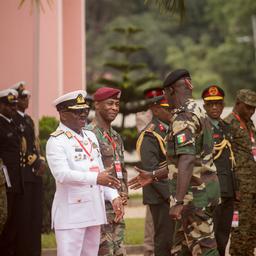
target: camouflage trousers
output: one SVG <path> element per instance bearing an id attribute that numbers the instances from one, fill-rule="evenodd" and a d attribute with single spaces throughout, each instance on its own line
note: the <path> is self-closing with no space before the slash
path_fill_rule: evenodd
<path id="1" fill-rule="evenodd" d="M 110 202 L 105 203 L 106 207 L 106 211 L 108 224 L 105 224 L 101 226 L 101 235 L 99 251 L 98 255 L 101 256 L 125 256 L 126 252 L 123 243 L 124 239 L 125 225 L 124 220 L 118 223 L 114 223 L 115 214 L 113 210 L 112 206 Z"/>
<path id="2" fill-rule="evenodd" d="M 171 251 L 171 255 L 176 256 L 213 256 L 217 256 L 219 255 L 213 229 L 213 219 L 209 213 L 209 209 L 197 208 L 186 205 L 183 210 L 182 219 L 178 221 L 176 221 L 175 226 L 173 246 Z"/>
<path id="3" fill-rule="evenodd" d="M 231 239 L 230 254 L 233 256 L 249 256 L 254 255 L 253 252 L 256 247 L 256 204 L 255 181 L 256 183 L 255 177 L 252 177 L 252 175 L 240 175 L 239 180 L 240 178 L 240 189 L 239 187 L 241 197 L 241 201 L 237 204 L 237 208 L 239 213 L 239 226 L 233 229 L 231 235 Z M 252 170 L 255 171 L 255 169 Z"/>
<path id="4" fill-rule="evenodd" d="M 5 222 L 6 224 L 7 216 L 7 198 L 5 184 L 3 183 L 4 184 L 0 184 L 0 234 L 2 233 Z"/>

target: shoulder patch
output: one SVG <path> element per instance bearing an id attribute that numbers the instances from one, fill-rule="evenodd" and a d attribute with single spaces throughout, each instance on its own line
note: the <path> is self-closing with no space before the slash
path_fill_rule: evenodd
<path id="1" fill-rule="evenodd" d="M 73 137 L 72 133 L 70 131 L 66 131 L 65 134 L 69 139 Z"/>
<path id="2" fill-rule="evenodd" d="M 50 136 L 57 137 L 65 132 L 61 130 L 58 130 L 54 131 L 54 132 L 50 134 Z"/>

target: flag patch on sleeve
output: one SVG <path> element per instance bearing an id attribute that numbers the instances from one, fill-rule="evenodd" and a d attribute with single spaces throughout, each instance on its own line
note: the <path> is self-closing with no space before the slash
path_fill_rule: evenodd
<path id="1" fill-rule="evenodd" d="M 183 133 L 178 135 L 177 136 L 177 140 L 178 144 L 182 144 L 182 143 L 186 142 L 187 139 L 185 133 Z"/>

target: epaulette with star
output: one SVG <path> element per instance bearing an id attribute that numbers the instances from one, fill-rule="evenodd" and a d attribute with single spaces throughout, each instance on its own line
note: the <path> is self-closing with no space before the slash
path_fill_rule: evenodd
<path id="1" fill-rule="evenodd" d="M 73 137 L 72 133 L 70 131 L 66 131 L 65 134 L 69 139 Z"/>
<path id="2" fill-rule="evenodd" d="M 53 137 L 58 137 L 60 135 L 64 133 L 65 132 L 61 130 L 57 130 L 53 132 L 49 135 Z"/>

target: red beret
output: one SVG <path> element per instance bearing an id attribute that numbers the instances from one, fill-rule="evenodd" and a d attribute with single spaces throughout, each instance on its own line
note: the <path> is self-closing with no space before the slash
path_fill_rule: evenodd
<path id="1" fill-rule="evenodd" d="M 118 99 L 120 99 L 121 94 L 121 90 L 114 88 L 106 87 L 102 87 L 98 89 L 97 89 L 93 96 L 94 101 L 102 101 L 110 98 L 115 97 Z"/>
<path id="2" fill-rule="evenodd" d="M 167 99 L 164 93 L 162 88 L 156 87 L 158 88 L 151 88 L 144 91 L 144 95 L 145 99 L 151 99 L 147 102 L 149 102 L 149 106 L 151 104 L 159 104 L 161 106 L 165 107 L 169 107 L 169 104 Z"/>

